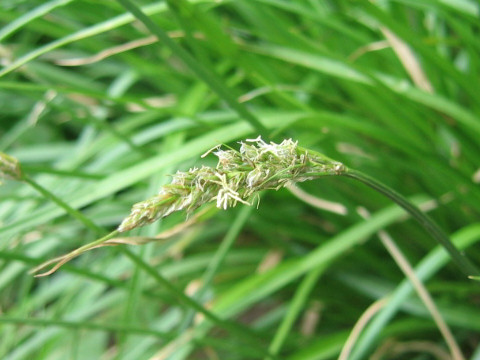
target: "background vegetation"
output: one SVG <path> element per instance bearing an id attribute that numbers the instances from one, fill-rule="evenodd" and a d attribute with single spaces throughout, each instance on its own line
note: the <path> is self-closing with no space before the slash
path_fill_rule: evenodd
<path id="1" fill-rule="evenodd" d="M 0 187 L 0 359 L 335 359 L 342 353 L 343 359 L 462 359 L 480 359 L 480 286 L 465 277 L 428 235 L 387 199 L 353 180 L 333 177 L 301 184 L 300 199 L 286 189 L 264 193 L 259 208 L 242 206 L 226 211 L 211 211 L 176 234 L 146 245 L 106 247 L 86 253 L 47 278 L 35 278 L 27 271 L 37 264 L 90 242 L 114 229 L 129 212 L 131 205 L 156 193 L 174 171 L 215 162 L 212 156 L 200 160 L 200 155 L 219 142 L 238 147 L 237 141 L 262 135 L 269 140 L 293 139 L 380 180 L 416 202 L 432 216 L 474 263 L 480 264 L 480 228 L 479 118 L 480 112 L 479 2 L 464 0 L 328 1 L 324 0 L 148 1 L 101 1 L 79 0 L 4 0 L 0 2 L 0 58 L 0 150 L 18 158 L 26 174 L 95 224 L 89 226 L 26 183 L 8 181 Z M 397 263 L 403 258 L 410 262 L 445 322 L 435 321 Z M 153 236 L 183 223 L 186 214 L 177 214 L 128 235 Z M 362 334 L 348 338 L 363 313 L 371 320 L 358 326 Z M 343 205 L 338 207 L 317 208 L 318 198 Z M 141 5 L 147 19 L 136 12 Z"/>

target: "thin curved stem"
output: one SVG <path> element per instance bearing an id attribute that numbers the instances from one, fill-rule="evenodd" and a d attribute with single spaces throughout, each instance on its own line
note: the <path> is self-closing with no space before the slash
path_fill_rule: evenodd
<path id="1" fill-rule="evenodd" d="M 90 243 L 82 246 L 64 255 L 50 260 L 41 264 L 30 271 L 30 273 L 34 273 L 36 277 L 42 277 L 47 276 L 53 273 L 57 270 L 63 265 L 71 260 L 96 247 L 102 246 L 105 242 L 113 238 L 119 234 L 119 233 L 116 229 L 105 236 Z M 44 269 L 52 264 L 56 264 L 51 269 L 45 272 L 38 274 L 39 271 Z"/>
<path id="2" fill-rule="evenodd" d="M 427 215 L 410 202 L 403 196 L 379 181 L 357 170 L 348 169 L 339 175 L 349 177 L 357 180 L 374 189 L 389 198 L 400 206 L 410 214 L 416 221 L 420 223 L 431 236 L 449 253 L 452 259 L 466 276 L 478 275 L 480 274 L 479 270 L 463 255 L 458 250 L 452 243 L 446 233 Z"/>

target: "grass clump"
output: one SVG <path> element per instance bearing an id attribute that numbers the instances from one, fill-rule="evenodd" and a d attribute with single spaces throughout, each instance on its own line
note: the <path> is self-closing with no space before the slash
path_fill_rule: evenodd
<path id="1" fill-rule="evenodd" d="M 0 200 L 0 359 L 284 359 L 477 359 L 480 353 L 478 295 L 480 188 L 478 159 L 480 72 L 478 6 L 475 1 L 292 1 L 272 0 L 234 1 L 120 1 L 92 3 L 82 0 L 0 1 Z M 35 278 L 28 271 L 48 263 L 50 277 Z M 218 156 L 199 157 L 210 149 Z M 289 191 L 292 182 L 302 191 Z M 409 219 L 417 219 L 426 231 Z"/>

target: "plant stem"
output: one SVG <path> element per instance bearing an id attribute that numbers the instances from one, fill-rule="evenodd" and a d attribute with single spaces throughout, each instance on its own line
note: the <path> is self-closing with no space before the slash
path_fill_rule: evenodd
<path id="1" fill-rule="evenodd" d="M 374 189 L 389 198 L 400 206 L 405 210 L 418 222 L 422 225 L 425 229 L 450 255 L 452 259 L 456 264 L 467 276 L 478 275 L 480 274 L 479 270 L 463 255 L 458 250 L 451 242 L 448 236 L 431 218 L 410 202 L 403 196 L 379 181 L 357 170 L 347 169 L 345 172 L 340 174 L 340 175 L 352 178 L 357 180 Z"/>
<path id="2" fill-rule="evenodd" d="M 155 280 L 186 305 L 202 314 L 214 324 L 233 333 L 265 356 L 269 356 L 274 359 L 278 359 L 261 345 L 262 341 L 261 337 L 249 329 L 245 327 L 225 319 L 219 317 L 204 307 L 194 299 L 191 298 L 175 287 L 170 281 L 165 278 L 148 264 L 143 261 L 140 257 L 126 248 L 123 247 L 119 249 L 138 266 L 144 270 L 148 274 L 152 276 Z"/>

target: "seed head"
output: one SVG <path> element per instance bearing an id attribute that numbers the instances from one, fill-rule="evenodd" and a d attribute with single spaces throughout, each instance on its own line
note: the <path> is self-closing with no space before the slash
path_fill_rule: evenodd
<path id="1" fill-rule="evenodd" d="M 226 209 L 240 203 L 251 205 L 249 201 L 255 193 L 263 190 L 272 189 L 276 190 L 289 185 L 327 175 L 337 175 L 345 170 L 344 165 L 317 153 L 309 152 L 290 139 L 285 140 L 278 144 L 272 142 L 266 143 L 259 137 L 255 139 L 248 139 L 241 143 L 239 151 L 231 149 L 223 150 L 218 145 L 204 155 L 212 152 L 219 158 L 216 168 L 205 167 L 193 168 L 185 172 L 178 171 L 173 177 L 171 184 L 162 187 L 158 195 L 134 205 L 129 216 L 125 218 L 117 230 L 122 232 L 146 225 L 175 211 L 184 210 L 188 213 L 208 202 L 215 201 L 218 208 Z"/>
<path id="2" fill-rule="evenodd" d="M 18 160 L 4 153 L 0 152 L 0 179 L 13 180 L 22 180 L 23 175 Z"/>

